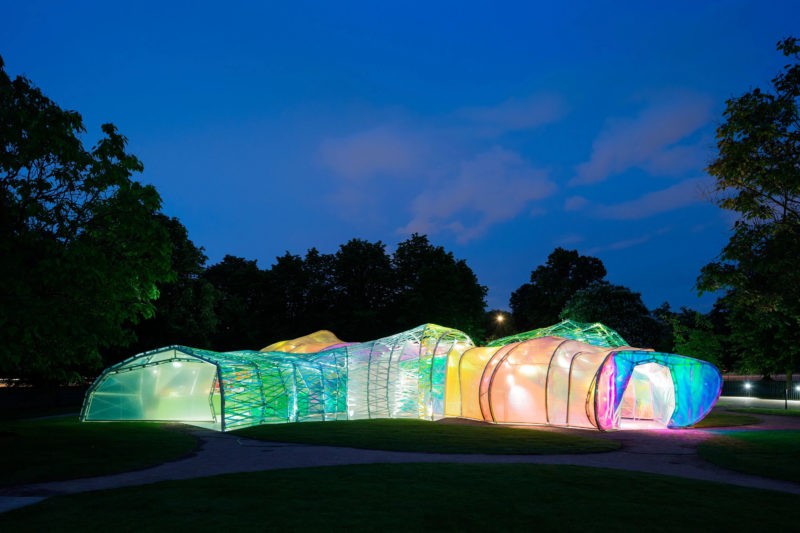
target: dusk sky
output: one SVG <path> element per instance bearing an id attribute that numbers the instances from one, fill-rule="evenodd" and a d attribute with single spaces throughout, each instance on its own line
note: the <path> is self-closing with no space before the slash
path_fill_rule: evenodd
<path id="1" fill-rule="evenodd" d="M 639 291 L 650 309 L 664 302 L 707 311 L 715 297 L 698 298 L 693 286 L 701 267 L 715 258 L 728 239 L 733 218 L 711 203 L 712 180 L 703 170 L 715 155 L 715 133 L 727 100 L 757 86 L 765 87 L 786 62 L 774 46 L 780 38 L 800 35 L 799 1 L 477 2 L 53 2 L 0 0 L 0 51 L 9 74 L 28 77 L 62 107 L 80 111 L 88 128 L 87 143 L 95 142 L 102 122 L 114 122 L 146 167 L 139 179 L 158 187 L 166 214 L 178 217 L 213 264 L 229 254 L 255 259 L 264 269 L 286 251 L 303 256 L 311 246 L 329 253 L 353 237 L 385 242 L 389 252 L 412 232 L 420 232 L 468 262 L 488 291 L 488 308 L 508 308 L 509 296 L 558 245 L 602 259 L 611 282 Z"/>

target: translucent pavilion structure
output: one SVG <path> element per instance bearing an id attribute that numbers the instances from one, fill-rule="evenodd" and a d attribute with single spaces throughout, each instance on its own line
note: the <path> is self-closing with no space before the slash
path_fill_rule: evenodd
<path id="1" fill-rule="evenodd" d="M 686 356 L 630 347 L 617 332 L 599 323 L 587 324 L 565 320 L 555 325 L 495 340 L 486 347 L 469 350 L 458 361 L 450 360 L 448 368 L 448 415 L 509 424 L 538 424 L 590 428 L 602 430 L 669 427 L 678 428 L 695 424 L 710 412 L 721 392 L 722 376 L 716 367 L 708 362 Z"/>
<path id="2" fill-rule="evenodd" d="M 550 327 L 499 339 L 484 347 L 475 347 L 471 339 L 459 330 L 428 324 L 398 334 L 365 343 L 344 343 L 328 330 L 277 343 L 258 351 L 214 352 L 175 345 L 137 355 L 107 369 L 88 390 L 80 418 L 87 421 L 130 420 L 165 420 L 185 422 L 224 431 L 258 424 L 379 418 L 410 418 L 436 420 L 445 417 L 460 417 L 504 424 L 539 424 L 607 430 L 634 428 L 677 428 L 692 425 L 708 414 L 719 396 L 723 378 L 711 363 L 685 356 L 631 347 L 616 332 L 600 324 L 587 324 L 565 321 Z"/>
<path id="3" fill-rule="evenodd" d="M 139 420 L 178 421 L 224 431 L 260 424 L 374 418 L 441 418 L 444 414 L 444 381 L 448 358 L 473 346 L 471 339 L 461 331 L 430 324 L 426 324 L 405 332 L 365 343 L 343 343 L 329 332 L 321 332 L 268 347 L 271 351 L 240 351 L 220 353 L 181 346 L 172 346 L 136 355 L 105 370 L 87 391 L 81 414 L 83 421 Z M 321 345 L 326 349 L 307 353 Z"/>

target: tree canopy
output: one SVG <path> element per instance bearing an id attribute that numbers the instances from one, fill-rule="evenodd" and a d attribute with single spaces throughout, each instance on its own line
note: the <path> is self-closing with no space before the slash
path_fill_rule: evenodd
<path id="1" fill-rule="evenodd" d="M 790 61 L 772 81 L 771 90 L 754 89 L 727 102 L 723 123 L 717 129 L 718 154 L 707 170 L 715 178 L 719 206 L 737 214 L 732 236 L 716 261 L 704 267 L 697 282 L 700 292 L 723 290 L 733 345 L 743 355 L 746 368 L 768 371 L 784 370 L 790 375 L 800 364 L 800 261 L 800 115 L 797 108 L 800 95 L 800 46 L 796 38 L 788 38 L 778 43 L 778 48 Z"/>
<path id="2" fill-rule="evenodd" d="M 169 234 L 156 217 L 161 201 L 155 189 L 132 178 L 144 169 L 139 159 L 126 152 L 126 140 L 111 123 L 102 125 L 102 136 L 94 147 L 86 150 L 80 137 L 86 132 L 80 114 L 60 108 L 24 77 L 9 78 L 0 59 L 0 258 L 0 362 L 0 375 L 38 382 L 66 381 L 100 366 L 100 347 L 129 341 L 133 336 L 127 326 L 153 314 L 153 301 L 158 295 L 158 284 L 171 279 Z"/>
<path id="3" fill-rule="evenodd" d="M 606 270 L 601 260 L 590 256 L 582 256 L 575 250 L 568 250 L 558 247 L 549 255 L 545 264 L 539 266 L 531 272 L 530 282 L 522 285 L 511 294 L 510 305 L 515 325 L 522 331 L 553 325 L 559 321 L 560 313 L 569 299 L 578 291 L 586 288 L 593 283 L 604 280 L 606 274 Z"/>
<path id="4" fill-rule="evenodd" d="M 566 303 L 560 314 L 560 319 L 568 319 L 579 322 L 600 322 L 618 332 L 630 345 L 638 347 L 652 347 L 664 351 L 663 341 L 665 333 L 665 325 L 655 318 L 642 301 L 641 295 L 625 287 L 602 282 L 596 282 L 576 292 Z"/>
<path id="5" fill-rule="evenodd" d="M 340 338 L 351 341 L 362 341 L 381 337 L 430 322 L 443 324 L 460 329 L 481 340 L 484 332 L 485 289 L 466 263 L 441 247 L 431 244 L 426 236 L 415 234 L 399 244 L 394 254 L 387 253 L 384 243 L 353 239 L 341 245 L 335 253 L 324 254 L 311 247 L 304 256 L 287 253 L 277 258 L 272 266 L 262 271 L 255 262 L 227 255 L 220 263 L 210 266 L 202 276 L 216 288 L 217 296 L 215 312 L 219 323 L 210 348 L 219 350 L 258 348 L 279 340 L 294 338 L 322 329 L 330 329 Z"/>

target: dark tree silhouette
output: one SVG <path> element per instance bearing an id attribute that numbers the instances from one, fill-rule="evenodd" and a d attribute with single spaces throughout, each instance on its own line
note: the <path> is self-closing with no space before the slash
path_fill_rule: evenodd
<path id="1" fill-rule="evenodd" d="M 100 348 L 133 340 L 129 326 L 153 314 L 158 284 L 171 279 L 169 237 L 155 216 L 160 207 L 160 198 L 154 187 L 142 185 L 132 177 L 143 169 L 141 162 L 126 151 L 126 140 L 111 123 L 102 126 L 103 137 L 88 151 L 79 138 L 85 131 L 80 113 L 63 110 L 24 77 L 9 78 L 0 59 L 0 258 L 0 375 L 36 382 L 61 383 L 92 372 L 101 365 Z"/>
<path id="2" fill-rule="evenodd" d="M 772 91 L 757 88 L 727 102 L 724 121 L 717 130 L 718 155 L 707 170 L 715 178 L 719 205 L 738 214 L 730 241 L 723 249 L 718 260 L 704 267 L 698 280 L 698 288 L 702 291 L 724 290 L 733 346 L 742 354 L 744 365 L 764 371 L 786 371 L 787 397 L 791 386 L 792 372 L 800 367 L 800 272 L 797 266 L 800 262 L 800 77 L 800 44 L 796 38 L 788 38 L 778 43 L 778 48 L 790 61 L 772 81 Z"/>
<path id="3" fill-rule="evenodd" d="M 641 295 L 625 287 L 602 282 L 597 282 L 584 289 L 578 291 L 569 299 L 561 313 L 560 318 L 583 322 L 600 322 L 617 331 L 631 346 L 664 350 L 663 342 L 666 325 L 653 316 L 642 301 Z"/>
<path id="4" fill-rule="evenodd" d="M 513 292 L 510 299 L 510 305 L 515 324 L 522 331 L 553 325 L 558 322 L 561 311 L 569 299 L 578 291 L 587 287 L 594 282 L 603 280 L 606 275 L 606 270 L 601 260 L 590 256 L 583 256 L 574 250 L 566 250 L 559 247 L 550 254 L 545 264 L 538 267 L 531 273 L 530 282 L 523 285 Z"/>

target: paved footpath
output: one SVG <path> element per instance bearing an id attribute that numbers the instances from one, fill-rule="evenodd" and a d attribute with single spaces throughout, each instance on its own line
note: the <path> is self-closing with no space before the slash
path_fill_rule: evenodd
<path id="1" fill-rule="evenodd" d="M 107 476 L 27 485 L 0 489 L 0 512 L 40 501 L 50 496 L 147 484 L 161 481 L 186 479 L 232 473 L 252 472 L 279 469 L 325 466 L 382 463 L 487 463 L 510 464 L 515 463 L 572 465 L 618 469 L 667 475 L 791 493 L 800 495 L 800 484 L 747 475 L 720 468 L 701 459 L 696 453 L 696 447 L 702 441 L 730 430 L 721 429 L 653 430 L 634 430 L 591 434 L 622 442 L 620 451 L 588 454 L 552 455 L 502 455 L 421 453 L 368 450 L 339 447 L 267 442 L 241 438 L 236 435 L 198 429 L 190 429 L 200 442 L 199 450 L 192 456 L 146 469 Z M 800 417 L 759 416 L 763 421 L 760 425 L 733 428 L 737 430 L 800 429 Z M 585 434 L 582 430 L 547 428 L 547 430 Z"/>

